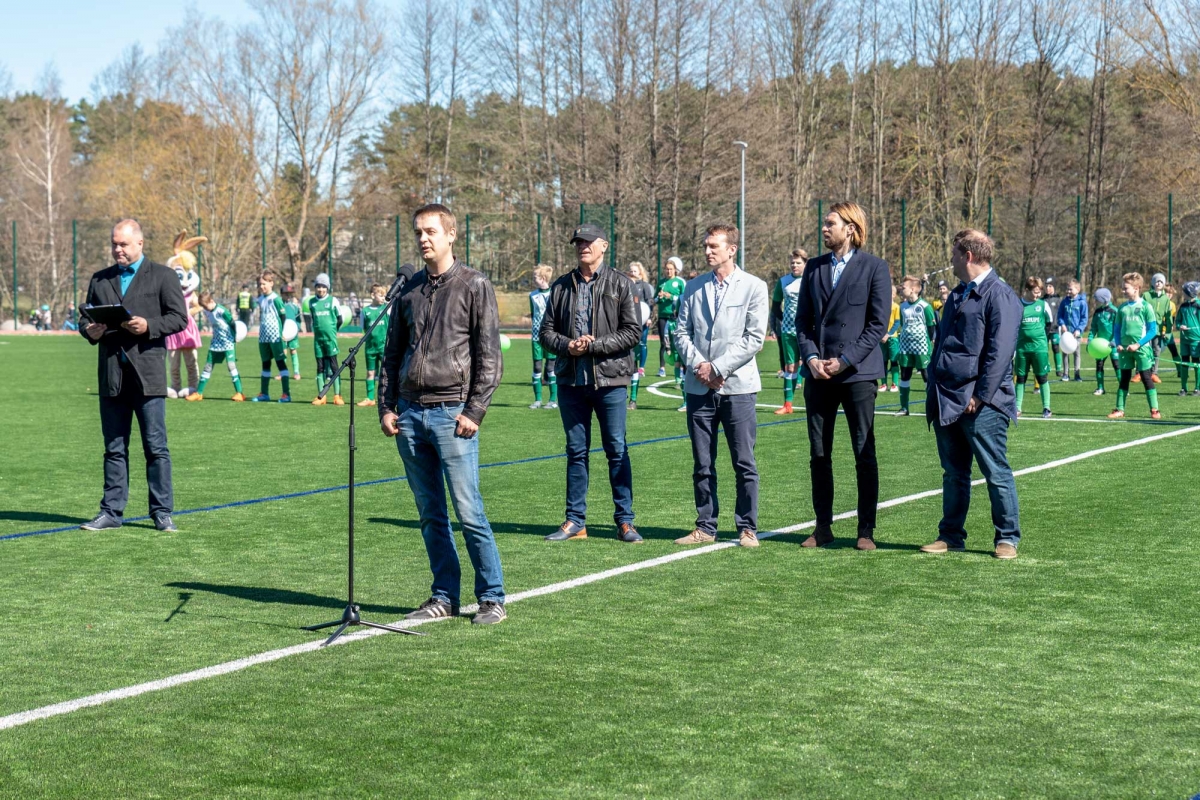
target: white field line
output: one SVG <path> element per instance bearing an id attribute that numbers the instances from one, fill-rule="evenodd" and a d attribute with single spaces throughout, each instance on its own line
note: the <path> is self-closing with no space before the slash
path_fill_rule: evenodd
<path id="1" fill-rule="evenodd" d="M 673 380 L 664 380 L 646 387 L 649 392 L 658 396 L 670 399 L 681 400 L 685 399 L 680 395 L 670 394 L 659 389 L 658 387 L 675 384 Z M 763 408 L 777 409 L 782 408 L 782 405 L 771 404 L 767 403 L 756 403 L 756 407 Z M 895 416 L 894 412 L 877 410 L 875 414 L 879 416 Z M 798 412 L 806 410 L 804 406 L 793 404 L 793 411 Z M 882 392 L 878 394 L 887 394 Z"/>
<path id="2" fill-rule="evenodd" d="M 0 730 L 14 728 L 36 721 L 70 713 L 75 711 L 240 671 L 250 667 L 321 649 L 324 645 L 323 639 L 266 652 L 157 680 L 92 695 L 0 717 Z M 508 604 L 568 590 L 607 579 L 738 546 L 735 541 L 729 540 L 666 555 L 516 593 L 507 598 Z M 1018 477 L 1060 467 L 1098 456 L 1199 431 L 1198 425 L 1089 451 L 1016 471 L 1014 475 Z M 878 504 L 878 509 L 885 509 L 941 495 L 942 489 L 933 489 L 891 499 Z M 759 534 L 760 539 L 791 533 L 815 527 L 815 519 Z M 343 636 L 333 644 L 338 645 L 382 635 L 384 631 L 364 629 Z M 401 620 L 390 624 L 400 627 L 411 628 L 441 619 L 417 621 Z M 836 522 L 857 516 L 857 511 L 848 511 L 833 516 Z M 474 613 L 477 605 L 461 607 L 461 614 Z M 975 479 L 971 485 L 977 486 L 985 483 L 984 479 Z"/>

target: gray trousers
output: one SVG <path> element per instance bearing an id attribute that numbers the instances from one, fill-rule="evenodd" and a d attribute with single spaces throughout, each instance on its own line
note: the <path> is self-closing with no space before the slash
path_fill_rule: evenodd
<path id="1" fill-rule="evenodd" d="M 744 530 L 757 531 L 757 513 L 759 480 L 754 453 L 757 423 L 755 410 L 756 394 L 722 395 L 710 390 L 705 395 L 686 393 L 687 423 L 692 446 L 694 466 L 693 478 L 695 503 L 697 510 L 696 527 L 708 533 L 716 534 L 719 509 L 715 463 L 718 445 L 718 428 L 723 429 L 730 453 L 736 481 L 735 528 L 739 533 Z"/>

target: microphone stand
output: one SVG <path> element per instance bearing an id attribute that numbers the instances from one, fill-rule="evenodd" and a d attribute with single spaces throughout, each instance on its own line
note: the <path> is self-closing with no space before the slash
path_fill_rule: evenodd
<path id="1" fill-rule="evenodd" d="M 362 618 L 360 608 L 354 601 L 355 503 L 355 453 L 357 449 L 355 425 L 355 394 L 356 356 L 367 341 L 375 327 L 390 313 L 391 306 L 399 296 L 398 287 L 386 301 L 382 311 L 366 329 L 362 337 L 350 350 L 342 363 L 317 396 L 323 398 L 328 393 L 336 380 L 348 366 L 350 375 L 348 452 L 349 456 L 348 541 L 348 581 L 347 604 L 340 619 L 311 626 L 303 626 L 304 630 L 316 631 L 338 626 L 336 631 L 321 646 L 329 646 L 353 626 L 365 626 L 391 632 L 412 635 L 426 635 L 421 632 L 369 621 Z"/>

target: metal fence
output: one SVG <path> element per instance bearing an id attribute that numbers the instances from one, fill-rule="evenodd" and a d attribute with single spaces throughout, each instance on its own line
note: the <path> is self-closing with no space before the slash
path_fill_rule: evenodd
<path id="1" fill-rule="evenodd" d="M 996 269 L 1013 285 L 1030 275 L 1081 278 L 1087 292 L 1104 283 L 1112 287 L 1124 271 L 1163 272 L 1173 284 L 1200 279 L 1200 194 L 1196 195 L 1120 195 L 1096 205 L 1077 197 L 1045 199 L 1031 206 L 1014 198 L 992 197 L 967 219 L 906 198 L 890 201 L 870 216 L 868 248 L 890 262 L 896 276 L 933 272 L 948 266 L 949 238 L 956 229 L 969 226 L 988 231 L 997 242 Z M 641 203 L 564 205 L 547 214 L 516 210 L 460 215 L 456 254 L 489 276 L 500 292 L 528 292 L 532 268 L 542 262 L 566 269 L 575 262 L 569 233 L 582 222 L 595 223 L 610 234 L 609 265 L 624 270 L 631 261 L 641 261 L 651 276 L 658 276 L 668 256 L 680 256 L 688 270 L 704 271 L 703 231 L 712 222 L 736 222 L 740 211 L 737 199 L 719 199 L 700 204 Z M 321 271 L 329 274 L 337 297 L 366 296 L 372 283 L 388 284 L 402 262 L 420 263 L 408 215 L 366 218 L 342 214 L 316 219 L 298 244 L 298 257 L 292 258 L 284 236 L 264 218 L 234 225 L 215 220 L 169 221 L 141 219 L 147 256 L 163 263 L 172 255 L 171 242 L 181 228 L 211 236 L 197 251 L 202 287 L 228 303 L 262 271 L 272 271 L 301 294 Z M 55 327 L 60 327 L 68 311 L 82 302 L 90 275 L 111 263 L 109 243 L 111 220 L 74 219 L 49 232 L 10 221 L 0 227 L 0 318 L 28 322 L 30 311 L 47 303 L 52 309 Z M 819 227 L 832 201 L 816 200 L 799 211 L 786 202 L 748 202 L 742 234 L 746 269 L 767 279 L 782 273 L 795 246 L 814 256 L 824 251 Z"/>

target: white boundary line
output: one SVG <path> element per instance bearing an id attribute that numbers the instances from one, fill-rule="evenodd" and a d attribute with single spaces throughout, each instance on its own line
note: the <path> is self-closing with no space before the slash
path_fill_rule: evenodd
<path id="1" fill-rule="evenodd" d="M 675 384 L 673 379 L 668 379 L 659 381 L 646 387 L 647 391 L 660 397 L 682 401 L 684 399 L 682 395 L 669 394 L 658 388 L 662 386 Z M 764 403 L 756 403 L 756 407 L 765 408 L 778 409 L 783 406 Z M 803 410 L 803 407 L 794 405 L 792 410 L 796 411 Z"/>
<path id="2" fill-rule="evenodd" d="M 0 717 L 0 730 L 15 728 L 35 721 L 232 673 L 292 656 L 322 649 L 325 640 L 318 640 L 266 652 L 181 674 Z M 738 546 L 735 541 L 729 540 L 666 555 L 516 593 L 506 599 L 511 603 L 560 592 L 619 576 Z M 1098 456 L 1199 431 L 1198 425 L 1089 451 L 1016 471 L 1013 476 L 1022 476 L 1060 467 Z M 942 489 L 933 489 L 887 500 L 878 504 L 879 510 L 941 495 Z M 760 539 L 794 532 L 815 527 L 815 519 L 805 522 L 759 534 Z M 385 634 L 383 630 L 367 629 L 346 635 L 335 642 L 334 646 Z M 401 627 L 410 628 L 438 620 L 409 621 L 402 620 L 391 624 Z M 855 518 L 857 511 L 848 511 L 834 516 L 835 521 Z M 476 610 L 476 605 L 461 607 L 461 613 L 468 614 Z M 977 486 L 985 483 L 984 479 L 975 479 L 970 485 Z"/>

